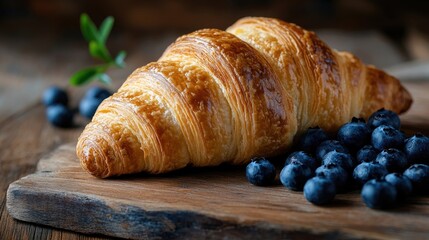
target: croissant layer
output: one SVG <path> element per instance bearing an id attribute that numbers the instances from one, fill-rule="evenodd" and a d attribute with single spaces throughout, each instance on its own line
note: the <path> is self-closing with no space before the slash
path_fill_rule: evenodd
<path id="1" fill-rule="evenodd" d="M 374 111 L 383 107 L 399 113 L 405 112 L 413 102 L 410 95 L 397 79 L 374 67 L 366 65 L 352 54 L 331 49 L 314 34 L 293 24 L 270 18 L 242 18 L 225 31 L 213 29 L 204 29 L 180 37 L 166 49 L 160 59 L 134 71 L 115 94 L 102 102 L 92 120 L 86 127 L 78 140 L 76 151 L 83 168 L 95 176 L 103 177 L 141 172 L 162 173 L 182 168 L 188 165 L 197 166 L 214 166 L 223 163 L 242 164 L 257 156 L 271 156 L 283 152 L 292 144 L 293 140 L 309 127 L 318 126 L 332 132 L 354 116 L 367 118 Z"/>

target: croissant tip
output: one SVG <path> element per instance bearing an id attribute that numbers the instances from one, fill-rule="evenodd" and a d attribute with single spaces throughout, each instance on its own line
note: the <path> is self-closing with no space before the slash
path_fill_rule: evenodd
<path id="1" fill-rule="evenodd" d="M 79 140 L 77 145 L 76 148 L 76 153 L 80 161 L 81 167 L 89 173 L 94 176 L 100 178 L 105 178 L 109 176 L 107 171 L 105 171 L 109 169 L 106 162 L 102 160 L 100 155 L 96 153 L 96 148 L 98 147 L 93 145 L 95 144 L 86 143 L 88 142 Z"/>
<path id="2" fill-rule="evenodd" d="M 412 95 L 407 89 L 401 82 L 401 81 L 393 76 L 387 75 L 396 80 L 396 82 L 398 87 L 397 94 L 394 95 L 392 101 L 393 99 L 392 103 L 394 108 L 397 108 L 396 113 L 401 114 L 406 113 L 411 107 L 413 102 L 413 98 Z"/>
<path id="3" fill-rule="evenodd" d="M 411 107 L 414 101 L 411 94 L 406 88 L 402 86 L 403 89 L 402 90 L 403 95 L 402 99 L 403 99 L 402 103 L 402 107 L 399 112 L 399 114 L 402 114 L 408 111 Z"/>

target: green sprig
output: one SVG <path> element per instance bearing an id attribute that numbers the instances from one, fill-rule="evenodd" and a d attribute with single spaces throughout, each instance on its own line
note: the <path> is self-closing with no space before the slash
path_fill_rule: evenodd
<path id="1" fill-rule="evenodd" d="M 106 72 L 110 67 L 124 68 L 125 64 L 124 60 L 126 56 L 126 51 L 121 51 L 113 58 L 106 46 L 106 42 L 112 29 L 114 22 L 114 18 L 110 16 L 103 20 L 98 30 L 94 23 L 87 14 L 83 13 L 80 17 L 80 26 L 83 36 L 88 43 L 89 54 L 96 59 L 103 61 L 103 64 L 85 68 L 73 74 L 69 81 L 71 85 L 77 86 L 88 83 L 94 80 L 98 80 L 105 84 L 110 85 L 112 80 Z"/>

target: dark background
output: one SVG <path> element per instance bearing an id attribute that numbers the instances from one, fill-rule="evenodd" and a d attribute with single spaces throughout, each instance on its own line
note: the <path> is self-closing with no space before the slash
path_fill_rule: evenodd
<path id="1" fill-rule="evenodd" d="M 104 17 L 111 15 L 115 17 L 116 23 L 113 34 L 150 34 L 171 31 L 181 34 L 204 27 L 225 28 L 242 16 L 264 16 L 275 17 L 295 23 L 309 29 L 335 29 L 345 31 L 359 31 L 376 30 L 391 40 L 402 52 L 409 59 L 422 57 L 407 45 L 410 38 L 417 34 L 421 38 L 425 38 L 429 31 L 429 1 L 417 0 L 400 1 L 396 0 L 347 0 L 343 1 L 337 0 L 225 0 L 212 1 L 186 0 L 169 1 L 165 0 L 149 1 L 127 0 L 93 0 L 89 1 L 61 0 L 0 0 L 0 20 L 1 34 L 23 34 L 22 36 L 33 36 L 37 34 L 46 34 L 50 32 L 57 32 L 68 37 L 79 36 L 78 17 L 80 13 L 87 12 L 98 24 Z"/>
<path id="2" fill-rule="evenodd" d="M 257 16 L 271 16 L 294 22 L 307 28 L 338 28 L 350 30 L 369 29 L 367 28 L 378 29 L 396 36 L 401 36 L 407 28 L 413 27 L 426 31 L 429 19 L 428 14 L 429 5 L 428 1 L 420 0 L 410 0 L 406 1 L 392 0 L 303 0 L 222 0 L 215 1 L 183 0 L 170 1 L 164 0 L 151 1 L 125 0 L 118 1 L 114 0 L 93 0 L 89 1 L 57 0 L 1 0 L 0 5 L 0 16 L 3 23 L 17 22 L 29 20 L 50 28 L 73 28 L 77 16 L 82 12 L 87 12 L 97 20 L 101 20 L 107 15 L 111 15 L 118 19 L 120 28 L 134 31 L 183 29 L 187 30 L 210 26 L 224 28 L 237 18 L 250 15 Z"/>

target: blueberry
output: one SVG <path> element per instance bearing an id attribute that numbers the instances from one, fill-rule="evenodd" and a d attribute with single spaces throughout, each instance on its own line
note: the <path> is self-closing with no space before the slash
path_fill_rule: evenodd
<path id="1" fill-rule="evenodd" d="M 337 138 L 341 144 L 347 147 L 352 150 L 357 150 L 361 148 L 370 141 L 371 130 L 365 122 L 363 118 L 357 118 L 353 117 L 352 121 L 341 126 L 337 134 Z"/>
<path id="2" fill-rule="evenodd" d="M 368 124 L 370 128 L 374 129 L 382 125 L 385 125 L 390 126 L 396 129 L 400 129 L 400 125 L 401 125 L 399 116 L 396 113 L 386 109 L 382 108 L 375 112 L 370 116 L 368 120 Z"/>
<path id="3" fill-rule="evenodd" d="M 350 154 L 346 153 L 338 152 L 335 150 L 334 150 L 326 154 L 325 154 L 325 155 L 322 160 L 322 165 L 326 165 L 330 163 L 335 163 L 346 170 L 347 171 L 352 171 L 354 166 L 352 157 Z"/>
<path id="4" fill-rule="evenodd" d="M 347 183 L 348 179 L 348 175 L 347 171 L 337 164 L 335 163 L 328 163 L 330 164 L 323 165 L 317 168 L 315 172 L 317 177 L 318 176 L 322 176 L 327 178 L 335 183 L 336 189 L 341 190 L 343 190 Z"/>
<path id="5" fill-rule="evenodd" d="M 79 111 L 81 115 L 87 118 L 92 118 L 94 115 L 98 107 L 101 103 L 103 101 L 102 99 L 92 98 L 83 98 L 80 102 L 79 107 Z"/>
<path id="6" fill-rule="evenodd" d="M 322 160 L 323 158 L 327 153 L 332 151 L 335 150 L 338 152 L 347 153 L 349 152 L 347 148 L 342 145 L 341 144 L 339 141 L 335 140 L 327 140 L 323 142 L 317 147 L 315 155 L 316 156 L 318 160 Z"/>
<path id="7" fill-rule="evenodd" d="M 304 196 L 307 200 L 308 201 L 316 205 L 322 205 L 326 204 L 330 202 L 335 198 L 336 190 L 335 183 L 330 180 L 324 177 L 318 176 L 312 178 L 307 181 L 304 187 Z"/>
<path id="8" fill-rule="evenodd" d="M 44 105 L 46 106 L 50 106 L 59 104 L 67 106 L 68 102 L 68 96 L 65 90 L 55 86 L 51 86 L 44 91 L 42 99 Z"/>
<path id="9" fill-rule="evenodd" d="M 420 163 L 429 164 L 429 138 L 419 133 L 405 140 L 404 151 L 410 163 Z"/>
<path id="10" fill-rule="evenodd" d="M 378 154 L 376 160 L 374 161 L 382 165 L 390 172 L 403 172 L 408 166 L 408 162 L 406 157 L 404 153 L 401 151 L 397 149 L 393 148 L 389 148 L 382 151 Z"/>
<path id="11" fill-rule="evenodd" d="M 371 145 L 366 145 L 360 149 L 356 154 L 356 159 L 358 163 L 366 162 L 370 162 L 375 160 L 379 152 L 377 149 L 376 149 Z"/>
<path id="12" fill-rule="evenodd" d="M 402 133 L 398 130 L 390 126 L 382 125 L 378 127 L 372 132 L 371 140 L 372 138 L 372 144 L 376 149 L 381 150 L 388 148 L 394 148 L 401 149 L 403 146 L 404 141 L 404 137 Z"/>
<path id="13" fill-rule="evenodd" d="M 324 130 L 318 127 L 313 127 L 315 128 L 310 128 L 302 135 L 298 144 L 299 149 L 305 151 L 309 153 L 314 153 L 314 152 L 319 144 L 324 141 L 329 139 L 328 136 Z"/>
<path id="14" fill-rule="evenodd" d="M 373 162 L 363 162 L 356 167 L 353 172 L 353 178 L 356 184 L 360 186 L 364 184 L 368 181 L 375 178 L 380 178 L 388 174 L 388 173 L 387 169 L 383 166 L 377 163 Z"/>
<path id="15" fill-rule="evenodd" d="M 302 190 L 305 183 L 308 179 L 312 177 L 313 173 L 310 167 L 301 163 L 301 162 L 296 161 L 292 161 L 291 163 L 285 166 L 282 170 L 280 174 L 280 180 L 283 185 L 287 188 L 291 190 L 297 191 L 301 191 Z"/>
<path id="16" fill-rule="evenodd" d="M 389 208 L 393 206 L 396 202 L 397 196 L 397 192 L 395 187 L 391 184 L 383 179 L 372 179 L 366 183 L 363 187 L 361 192 L 361 196 L 366 206 L 370 208 L 381 209 Z"/>
<path id="17" fill-rule="evenodd" d="M 319 165 L 318 163 L 311 155 L 303 151 L 298 151 L 290 154 L 288 158 L 286 159 L 285 164 L 285 165 L 289 164 L 293 161 L 298 161 L 305 165 L 309 166 L 313 172 Z"/>
<path id="18" fill-rule="evenodd" d="M 60 127 L 66 128 L 67 127 L 71 127 L 73 124 L 73 118 L 74 116 L 72 111 L 65 106 L 59 104 L 57 105 L 48 106 L 46 110 L 46 115 L 49 122 L 55 126 Z"/>
<path id="19" fill-rule="evenodd" d="M 85 98 L 94 98 L 103 100 L 108 97 L 112 95 L 112 93 L 108 90 L 107 89 L 95 86 L 90 88 L 89 88 L 86 93 L 84 97 Z"/>
<path id="20" fill-rule="evenodd" d="M 415 164 L 411 166 L 402 174 L 405 176 L 409 178 L 412 183 L 414 192 L 424 194 L 428 194 L 429 192 L 429 166 L 424 164 Z"/>
<path id="21" fill-rule="evenodd" d="M 246 170 L 246 177 L 249 182 L 254 185 L 261 186 L 269 185 L 273 183 L 275 179 L 276 175 L 276 171 L 274 165 L 266 159 L 264 158 L 255 158 L 247 165 Z"/>
<path id="22" fill-rule="evenodd" d="M 391 173 L 385 176 L 385 180 L 390 183 L 395 187 L 397 191 L 397 195 L 398 199 L 404 199 L 409 195 L 411 194 L 412 190 L 412 184 L 410 180 L 406 177 L 403 175 L 399 173 Z"/>

